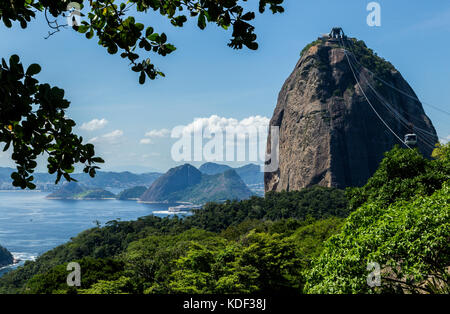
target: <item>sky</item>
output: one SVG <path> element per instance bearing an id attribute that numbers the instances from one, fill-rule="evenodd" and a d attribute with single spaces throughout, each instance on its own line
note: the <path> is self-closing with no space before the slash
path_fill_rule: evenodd
<path id="1" fill-rule="evenodd" d="M 262 15 L 258 14 L 254 22 L 260 48 L 256 51 L 231 49 L 226 45 L 232 33 L 211 24 L 203 31 L 197 28 L 195 21 L 187 23 L 184 28 L 175 28 L 165 19 L 153 13 L 138 16 L 136 20 L 167 34 L 170 42 L 178 48 L 166 58 L 142 51 L 142 56 L 149 57 L 167 76 L 140 86 L 136 74 L 130 70 L 127 62 L 118 55 L 110 55 L 94 39 L 90 40 L 68 28 L 44 40 L 49 28 L 41 15 L 23 31 L 17 23 L 10 29 L 0 26 L 0 56 L 6 58 L 17 53 L 24 64 L 39 63 L 43 71 L 36 77 L 41 81 L 64 89 L 66 97 L 72 103 L 66 115 L 77 122 L 76 133 L 96 146 L 96 152 L 106 160 L 102 170 L 143 172 L 150 171 L 165 171 L 181 162 L 173 159 L 172 148 L 177 139 L 171 138 L 173 128 L 179 126 L 193 127 L 201 121 L 213 129 L 218 126 L 229 127 L 238 132 L 250 125 L 258 127 L 267 125 L 275 108 L 279 91 L 296 64 L 303 47 L 335 26 L 341 26 L 347 35 L 361 39 L 379 55 L 393 63 L 412 87 L 421 100 L 450 112 L 450 65 L 448 58 L 450 47 L 450 2 L 434 0 L 430 1 L 390 0 L 377 1 L 381 9 L 381 26 L 369 26 L 366 21 L 368 1 L 360 0 L 284 0 L 285 13 L 273 15 L 268 11 Z M 450 140 L 450 117 L 423 104 L 425 111 L 433 122 L 442 141 Z M 13 166 L 9 152 L 0 153 L 0 166 Z M 45 169 L 45 160 L 39 163 L 39 170 Z M 252 9 L 258 1 L 249 1 Z M 248 161 L 230 163 L 237 166 Z M 200 160 L 192 164 L 197 165 L 204 161 Z"/>

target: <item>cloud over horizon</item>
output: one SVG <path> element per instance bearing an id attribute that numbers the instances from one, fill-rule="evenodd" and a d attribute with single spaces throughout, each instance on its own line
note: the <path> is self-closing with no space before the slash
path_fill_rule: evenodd
<path id="1" fill-rule="evenodd" d="M 122 130 L 115 130 L 113 131 L 100 136 L 91 138 L 89 141 L 91 143 L 102 143 L 113 144 L 117 144 L 124 134 Z"/>
<path id="2" fill-rule="evenodd" d="M 88 131 L 93 131 L 101 129 L 105 127 L 108 123 L 109 122 L 105 119 L 103 118 L 101 119 L 94 119 L 88 122 L 83 123 L 80 128 L 83 130 Z"/>
<path id="3" fill-rule="evenodd" d="M 213 116 L 202 118 L 195 118 L 194 121 L 187 125 L 183 129 L 183 133 L 187 134 L 192 133 L 200 132 L 202 129 L 206 134 L 210 134 L 218 132 L 223 132 L 227 129 L 236 134 L 244 136 L 255 129 L 266 128 L 269 126 L 270 119 L 269 118 L 257 115 L 248 117 L 241 120 L 233 118 L 229 118 L 221 117 L 217 115 L 211 115 Z"/>
<path id="4" fill-rule="evenodd" d="M 145 138 L 142 138 L 139 142 L 139 143 L 144 145 L 153 144 L 152 138 L 153 139 L 158 138 L 162 138 L 169 137 L 170 133 L 171 133 L 170 130 L 163 128 L 164 129 L 156 130 L 152 130 L 148 132 L 145 133 Z"/>
<path id="5" fill-rule="evenodd" d="M 446 136 L 447 137 L 441 138 L 439 140 L 441 144 L 446 144 L 450 142 L 450 134 Z"/>

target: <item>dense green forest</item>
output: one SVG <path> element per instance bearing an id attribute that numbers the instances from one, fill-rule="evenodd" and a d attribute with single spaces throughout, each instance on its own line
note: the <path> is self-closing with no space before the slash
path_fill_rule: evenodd
<path id="1" fill-rule="evenodd" d="M 344 191 L 331 188 L 315 187 L 296 192 L 267 193 L 265 197 L 256 197 L 243 201 L 229 201 L 222 204 L 210 203 L 193 215 L 184 219 L 149 216 L 128 222 L 110 221 L 106 225 L 84 231 L 70 241 L 42 255 L 34 262 L 30 262 L 0 278 L 0 292 L 7 293 L 248 293 L 256 292 L 271 293 L 443 293 L 449 290 L 450 188 L 450 148 L 447 144 L 436 149 L 433 160 L 423 158 L 418 151 L 395 148 L 386 154 L 377 171 L 364 187 Z M 68 287 L 66 265 L 74 260 L 80 263 L 82 275 L 82 284 L 80 288 Z M 381 284 L 371 288 L 367 283 L 369 272 L 367 265 L 372 262 L 379 263 L 381 270 Z"/>

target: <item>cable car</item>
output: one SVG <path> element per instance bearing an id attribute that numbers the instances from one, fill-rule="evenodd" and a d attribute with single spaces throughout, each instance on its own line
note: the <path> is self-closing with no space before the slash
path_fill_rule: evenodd
<path id="1" fill-rule="evenodd" d="M 404 143 L 409 146 L 413 146 L 417 144 L 417 135 L 413 133 L 409 134 L 406 134 L 404 139 Z"/>

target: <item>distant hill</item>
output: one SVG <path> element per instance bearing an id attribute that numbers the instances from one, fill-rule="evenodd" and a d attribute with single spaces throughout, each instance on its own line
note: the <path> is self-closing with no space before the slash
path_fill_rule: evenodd
<path id="1" fill-rule="evenodd" d="M 199 167 L 200 171 L 205 174 L 212 175 L 223 173 L 229 170 L 234 169 L 241 178 L 244 183 L 249 187 L 251 191 L 259 195 L 264 195 L 264 174 L 261 170 L 259 165 L 254 164 L 250 164 L 237 168 L 233 168 L 227 165 L 218 164 L 216 163 L 208 162 Z"/>
<path id="2" fill-rule="evenodd" d="M 154 182 L 150 188 L 141 196 L 141 201 L 150 202 L 189 202 L 198 204 L 213 201 L 223 201 L 229 199 L 235 199 L 242 200 L 250 197 L 252 193 L 239 176 L 233 169 L 214 175 L 208 175 L 201 172 L 196 168 L 186 163 L 185 165 L 170 169 L 168 172 Z"/>
<path id="3" fill-rule="evenodd" d="M 177 192 L 186 190 L 189 187 L 200 183 L 202 177 L 202 173 L 196 168 L 191 165 L 187 164 L 185 165 L 170 169 L 168 172 L 156 180 L 145 193 L 141 196 L 141 200 L 146 201 L 152 202 L 165 201 L 173 201 L 174 197 L 171 195 Z"/>
<path id="4" fill-rule="evenodd" d="M 98 188 L 90 188 L 78 183 L 74 182 L 70 182 L 64 184 L 61 188 L 54 192 L 48 195 L 47 198 L 52 199 L 73 199 L 80 200 L 101 199 L 108 199 L 115 198 L 114 194 L 106 190 Z"/>
<path id="5" fill-rule="evenodd" d="M 120 200 L 134 200 L 138 199 L 144 194 L 147 189 L 147 187 L 143 186 L 137 186 L 127 189 L 124 190 L 118 194 L 116 198 Z"/>
<path id="6" fill-rule="evenodd" d="M 161 173 L 151 173 L 137 174 L 129 172 L 107 172 L 99 171 L 93 179 L 88 174 L 80 173 L 73 174 L 73 177 L 81 184 L 88 186 L 93 186 L 105 189 L 109 188 L 120 189 L 124 189 L 131 188 L 135 186 L 150 186 L 156 179 L 162 175 Z M 63 181 L 57 185 L 54 184 L 56 176 L 46 173 L 34 173 L 35 178 L 34 182 L 37 186 L 37 189 L 44 190 L 53 191 L 61 188 L 64 183 Z M 12 180 L 10 176 L 14 169 L 10 168 L 0 167 L 0 189 L 13 189 Z"/>
<path id="7" fill-rule="evenodd" d="M 261 170 L 260 166 L 259 166 L 255 164 L 250 164 L 237 168 L 235 168 L 235 170 L 245 183 L 250 186 L 250 185 L 263 184 L 264 182 L 264 174 Z"/>
<path id="8" fill-rule="evenodd" d="M 217 174 L 222 173 L 233 168 L 227 165 L 224 165 L 211 162 L 209 162 L 204 164 L 199 167 L 199 171 L 200 171 L 205 174 L 209 175 L 213 175 Z"/>
<path id="9" fill-rule="evenodd" d="M 14 261 L 14 259 L 11 253 L 5 248 L 1 246 L 0 247 L 0 267 L 1 267 L 12 264 Z"/>

